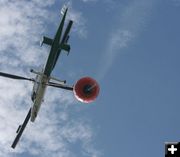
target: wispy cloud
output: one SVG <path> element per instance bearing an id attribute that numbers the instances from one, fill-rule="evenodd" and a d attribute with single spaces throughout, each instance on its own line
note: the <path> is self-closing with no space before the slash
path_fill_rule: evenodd
<path id="1" fill-rule="evenodd" d="M 81 0 L 86 3 L 87 2 L 95 2 L 99 0 Z"/>
<path id="2" fill-rule="evenodd" d="M 27 82 L 12 80 L 0 77 L 0 82 L 0 140 L 0 156 L 10 157 L 27 153 L 34 156 L 53 157 L 59 156 L 66 157 L 76 156 L 75 150 L 70 148 L 76 145 L 79 140 L 82 153 L 86 156 L 98 157 L 100 155 L 99 151 L 94 148 L 92 138 L 93 140 L 94 132 L 90 124 L 83 120 L 75 119 L 77 118 L 72 119 L 71 114 L 72 110 L 71 107 L 76 101 L 71 93 L 55 89 L 48 88 L 47 92 L 48 98 L 43 104 L 37 119 L 35 123 L 29 123 L 17 148 L 13 151 L 10 147 L 15 136 L 15 132 L 18 126 L 24 119 L 31 104 L 30 96 L 32 88 L 32 84 Z M 0 0 L 0 6 L 0 50 L 0 70 L 3 71 L 21 74 L 27 74 L 27 70 L 33 65 L 39 66 L 43 64 L 47 56 L 47 49 L 43 48 L 39 48 L 38 44 L 41 36 L 46 30 L 45 25 L 49 22 L 49 18 L 53 16 L 53 12 L 48 11 L 47 7 L 53 5 L 55 1 L 49 0 L 45 1 L 41 0 L 36 0 L 28 1 L 24 0 L 20 1 L 16 1 L 8 0 L 4 1 Z"/>
<path id="3" fill-rule="evenodd" d="M 78 37 L 85 38 L 87 37 L 88 30 L 87 32 L 86 20 L 83 15 L 82 12 L 79 11 L 74 9 L 73 7 L 73 3 L 71 0 L 67 2 L 66 5 L 68 6 L 69 10 L 68 18 L 72 20 L 73 20 L 74 23 L 73 30 L 75 32 L 80 36 Z"/>
<path id="4" fill-rule="evenodd" d="M 180 0 L 169 0 L 173 5 L 179 7 L 180 5 Z"/>
<path id="5" fill-rule="evenodd" d="M 117 55 L 123 52 L 123 48 L 125 48 L 138 36 L 145 26 L 150 18 L 151 13 L 154 7 L 158 1 L 153 0 L 149 1 L 143 0 L 134 0 L 130 2 L 129 3 L 129 4 L 123 8 L 121 9 L 123 9 L 119 14 L 119 21 L 117 21 L 116 25 L 118 26 L 111 32 L 109 36 L 109 40 L 106 42 L 108 43 L 106 48 L 105 54 L 103 54 L 102 63 L 98 71 L 98 78 L 101 79 L 104 77 L 109 70 L 113 64 Z"/>

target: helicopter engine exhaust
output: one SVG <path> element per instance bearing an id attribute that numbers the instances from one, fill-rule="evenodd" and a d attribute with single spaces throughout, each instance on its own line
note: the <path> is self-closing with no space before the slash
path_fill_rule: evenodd
<path id="1" fill-rule="evenodd" d="M 97 81 L 89 77 L 84 77 L 80 79 L 79 79 L 74 86 L 73 89 L 74 97 L 75 95 L 76 99 L 80 101 L 80 102 L 87 103 L 93 102 L 97 97 L 99 93 L 99 91 L 100 89 L 98 84 Z"/>

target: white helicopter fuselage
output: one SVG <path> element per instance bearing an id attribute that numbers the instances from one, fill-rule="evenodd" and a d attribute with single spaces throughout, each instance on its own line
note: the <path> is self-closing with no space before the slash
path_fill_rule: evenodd
<path id="1" fill-rule="evenodd" d="M 31 112 L 31 122 L 34 122 L 36 118 L 42 103 L 43 102 L 46 89 L 48 81 L 49 81 L 49 79 L 46 75 L 40 74 L 42 75 L 37 74 L 34 84 L 33 88 L 32 95 L 31 97 L 33 102 Z"/>

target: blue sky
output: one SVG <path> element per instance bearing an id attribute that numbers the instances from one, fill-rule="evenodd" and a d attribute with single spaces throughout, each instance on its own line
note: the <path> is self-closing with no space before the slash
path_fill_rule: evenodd
<path id="1" fill-rule="evenodd" d="M 58 89 L 48 88 L 45 99 L 37 119 L 34 124 L 30 122 L 26 129 L 19 144 L 15 150 L 10 149 L 10 145 L 14 138 L 17 127 L 24 119 L 31 104 L 30 96 L 33 84 L 25 82 L 11 81 L 7 79 L 1 78 L 0 99 L 0 156 L 13 157 L 51 156 L 70 157 L 106 157 L 155 156 L 159 157 L 164 155 L 164 142 L 180 140 L 178 123 L 180 104 L 179 94 L 180 86 L 179 60 L 180 56 L 179 52 L 180 48 L 179 40 L 180 28 L 179 16 L 180 10 L 180 1 L 178 0 L 102 0 L 82 0 L 62 1 L 48 0 L 44 2 L 43 0 L 20 1 L 0 0 L 0 71 L 10 72 L 27 76 L 34 77 L 29 71 L 30 68 L 38 69 L 44 65 L 50 49 L 46 46 L 40 48 L 39 41 L 43 35 L 53 37 L 59 24 L 60 18 L 60 10 L 64 3 L 68 4 L 69 8 L 68 15 L 68 19 L 74 19 L 73 29 L 70 35 L 71 52 L 68 57 L 62 53 L 52 74 L 62 79 L 66 79 L 68 84 L 73 84 L 75 81 L 84 76 L 91 76 L 99 82 L 101 89 L 100 94 L 96 101 L 88 105 L 80 103 L 75 100 L 72 93 L 62 91 Z"/>

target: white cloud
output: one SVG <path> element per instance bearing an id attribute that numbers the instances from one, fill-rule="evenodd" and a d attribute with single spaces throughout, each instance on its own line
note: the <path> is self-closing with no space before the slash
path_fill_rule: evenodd
<path id="1" fill-rule="evenodd" d="M 30 96 L 32 88 L 32 83 L 27 82 L 12 80 L 0 77 L 0 152 L 0 156 L 10 157 L 27 153 L 34 156 L 53 157 L 59 156 L 64 157 L 68 157 L 75 156 L 74 150 L 70 149 L 78 140 L 82 143 L 81 147 L 83 152 L 87 152 L 86 156 L 99 156 L 99 151 L 94 148 L 91 140 L 94 135 L 92 128 L 85 120 L 80 120 L 72 119 L 70 112 L 74 112 L 71 107 L 75 101 L 72 93 L 67 92 L 51 88 L 48 88 L 46 95 L 48 95 L 48 99 L 43 103 L 37 119 L 34 123 L 29 123 L 16 149 L 14 150 L 10 148 L 16 134 L 15 132 L 19 124 L 22 123 L 26 115 L 31 104 Z M 53 5 L 54 1 L 48 0 L 49 1 L 35 0 L 29 1 L 23 0 L 19 1 L 13 0 L 0 0 L 0 43 L 0 71 L 21 74 L 27 74 L 27 70 L 33 65 L 39 66 L 43 64 L 47 55 L 47 49 L 38 47 L 38 44 L 40 37 L 46 30 L 44 26 L 49 22 L 49 18 L 53 16 L 53 12 L 48 11 L 46 7 Z M 87 148 L 83 146 L 87 144 Z"/>
<path id="2" fill-rule="evenodd" d="M 81 0 L 86 3 L 87 2 L 95 2 L 99 0 Z"/>
<path id="3" fill-rule="evenodd" d="M 106 74 L 112 66 L 115 59 L 118 54 L 123 52 L 123 48 L 127 47 L 133 39 L 135 39 L 144 28 L 150 18 L 150 17 L 152 10 L 158 1 L 153 0 L 149 1 L 141 0 L 135 0 L 131 2 L 125 7 L 121 9 L 123 9 L 120 13 L 119 17 L 119 21 L 114 25 L 117 25 L 113 32 L 111 32 L 106 49 L 107 50 L 103 56 L 102 62 L 100 67 L 98 71 L 98 79 L 102 79 Z"/>
<path id="4" fill-rule="evenodd" d="M 179 7 L 180 5 L 180 0 L 170 0 L 171 3 L 175 6 Z"/>
<path id="5" fill-rule="evenodd" d="M 1 57 L 0 62 L 7 61 L 6 58 L 10 56 L 15 60 L 12 61 L 17 63 L 15 64 L 16 66 L 19 59 L 21 63 L 22 64 L 31 65 L 37 63 L 38 63 L 37 58 L 37 56 L 41 56 L 42 52 L 42 48 L 36 48 L 37 46 L 37 42 L 39 42 L 39 38 L 40 34 L 44 31 L 44 28 L 41 22 L 41 21 L 46 19 L 48 17 L 44 15 L 50 15 L 51 14 L 44 9 L 39 7 L 36 7 L 35 3 L 31 2 L 19 1 L 14 2 L 12 1 L 4 2 L 4 4 L 1 0 L 0 5 L 1 5 L 0 14 L 2 18 L 0 18 L 0 35 L 1 33 L 0 40 L 1 44 L 0 48 L 1 54 L 3 54 Z M 10 62 L 8 62 L 8 64 L 13 66 L 14 63 Z M 43 64 L 40 61 L 39 64 Z"/>
<path id="6" fill-rule="evenodd" d="M 79 35 L 79 37 L 84 38 L 88 37 L 87 36 L 87 33 L 86 20 L 83 15 L 82 12 L 79 11 L 74 9 L 73 6 L 73 2 L 71 1 L 67 1 L 69 2 L 65 4 L 67 5 L 69 9 L 68 14 L 68 18 L 72 20 L 73 20 L 74 24 L 73 25 L 73 29 L 71 29 Z"/>

